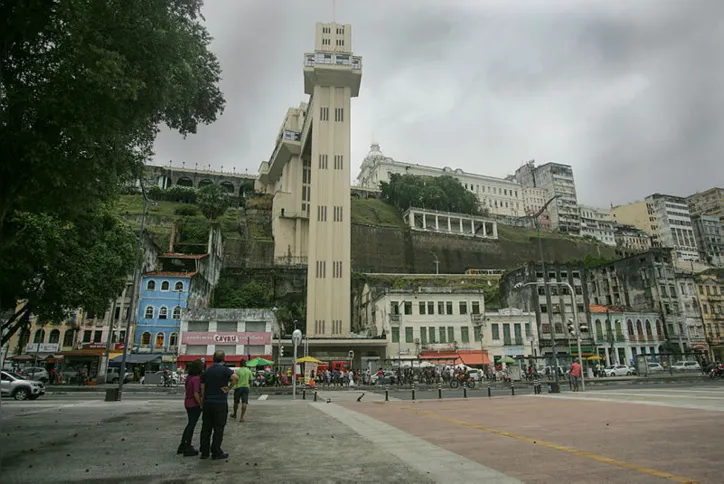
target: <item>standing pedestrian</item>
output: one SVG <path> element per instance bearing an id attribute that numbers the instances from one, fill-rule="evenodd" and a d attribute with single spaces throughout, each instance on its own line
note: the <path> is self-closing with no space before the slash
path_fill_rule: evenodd
<path id="1" fill-rule="evenodd" d="M 187 412 L 188 422 L 183 434 L 177 453 L 185 456 L 196 456 L 200 452 L 192 446 L 193 434 L 197 423 L 202 411 L 201 385 L 200 376 L 202 369 L 202 363 L 199 359 L 188 365 L 187 371 L 188 375 L 185 382 L 185 397 L 184 404 Z"/>
<path id="2" fill-rule="evenodd" d="M 239 403 L 241 401 L 242 408 L 240 422 L 244 422 L 244 418 L 246 413 L 249 399 L 250 385 L 253 378 L 253 373 L 248 369 L 246 360 L 242 360 L 240 363 L 241 367 L 234 371 L 238 379 L 238 380 L 234 388 L 234 403 L 233 412 L 231 417 L 236 420 Z"/>
<path id="3" fill-rule="evenodd" d="M 579 377 L 580 379 L 582 369 L 580 364 L 577 360 L 572 363 L 570 371 L 571 379 L 573 387 L 573 391 L 577 393 L 579 389 L 578 386 Z"/>
<path id="4" fill-rule="evenodd" d="M 228 411 L 228 395 L 230 380 L 232 386 L 236 386 L 239 378 L 231 369 L 223 365 L 225 358 L 225 353 L 218 349 L 213 356 L 213 364 L 201 375 L 201 387 L 203 406 L 202 413 L 203 417 L 201 435 L 201 459 L 207 459 L 211 453 L 212 460 L 225 459 L 230 456 L 221 449 L 221 444 L 223 440 L 223 434 L 227 419 Z"/>

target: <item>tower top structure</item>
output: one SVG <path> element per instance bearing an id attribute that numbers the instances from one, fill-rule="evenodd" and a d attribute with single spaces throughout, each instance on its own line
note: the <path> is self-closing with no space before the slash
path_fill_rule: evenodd
<path id="1" fill-rule="evenodd" d="M 361 80 L 362 68 L 362 57 L 352 55 L 351 34 L 351 25 L 332 22 L 330 23 L 316 23 L 315 48 L 314 52 L 305 54 L 304 68 L 305 88 L 305 94 L 313 95 L 315 85 L 319 85 L 343 87 L 350 87 L 350 97 L 358 97 Z"/>

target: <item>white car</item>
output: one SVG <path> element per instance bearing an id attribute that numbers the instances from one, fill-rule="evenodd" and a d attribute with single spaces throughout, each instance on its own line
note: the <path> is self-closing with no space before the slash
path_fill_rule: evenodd
<path id="1" fill-rule="evenodd" d="M 674 371 L 701 371 L 701 367 L 698 362 L 694 361 L 678 361 L 671 366 Z"/>
<path id="2" fill-rule="evenodd" d="M 46 384 L 49 380 L 49 373 L 45 368 L 41 367 L 27 367 L 23 368 L 16 373 L 31 380 L 40 381 Z"/>
<path id="3" fill-rule="evenodd" d="M 629 376 L 633 374 L 633 372 L 631 368 L 625 365 L 619 365 L 615 365 L 604 368 L 603 372 L 604 372 L 605 376 L 609 377 L 614 376 Z"/>
<path id="4" fill-rule="evenodd" d="M 656 372 L 663 372 L 664 370 L 663 366 L 661 364 L 654 362 L 649 362 L 647 363 L 648 371 L 649 373 Z"/>
<path id="5" fill-rule="evenodd" d="M 45 388 L 43 383 L 39 381 L 28 380 L 15 373 L 3 370 L 0 374 L 0 395 L 9 396 L 17 400 L 35 400 L 40 396 L 45 394 Z"/>

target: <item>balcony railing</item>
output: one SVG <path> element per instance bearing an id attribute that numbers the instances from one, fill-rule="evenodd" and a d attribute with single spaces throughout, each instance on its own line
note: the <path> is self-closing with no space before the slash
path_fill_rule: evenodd
<path id="1" fill-rule="evenodd" d="M 354 69 L 361 69 L 361 57 L 355 56 L 351 56 L 347 54 L 323 53 L 319 53 L 315 54 L 305 54 L 305 61 L 304 65 L 308 67 L 313 67 L 316 65 L 331 65 L 350 66 Z"/>
<path id="2" fill-rule="evenodd" d="M 301 132 L 294 131 L 290 130 L 283 130 L 282 138 L 285 140 L 296 141 L 300 141 L 301 139 Z"/>

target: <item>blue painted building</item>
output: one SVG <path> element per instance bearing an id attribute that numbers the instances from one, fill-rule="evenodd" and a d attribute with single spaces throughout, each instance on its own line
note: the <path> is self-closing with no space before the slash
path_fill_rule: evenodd
<path id="1" fill-rule="evenodd" d="M 193 272 L 171 272 L 159 271 L 144 274 L 141 283 L 137 324 L 135 329 L 134 352 L 161 354 L 168 353 L 176 355 L 180 340 L 180 324 L 183 310 L 189 306 L 189 295 L 191 291 Z"/>

